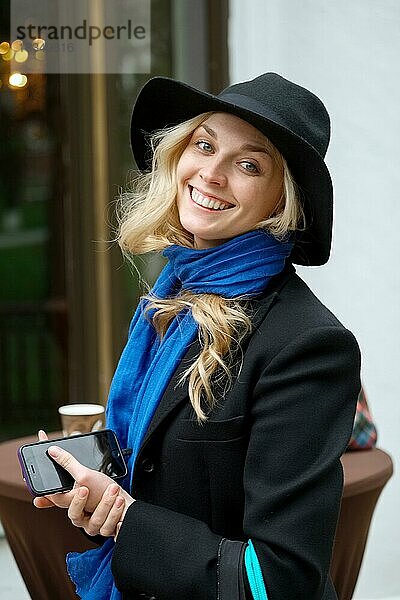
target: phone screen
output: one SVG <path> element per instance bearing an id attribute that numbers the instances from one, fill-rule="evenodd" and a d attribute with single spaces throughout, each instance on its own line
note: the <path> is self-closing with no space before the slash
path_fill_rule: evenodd
<path id="1" fill-rule="evenodd" d="M 32 491 L 36 495 L 72 489 L 74 481 L 70 474 L 51 459 L 47 452 L 49 446 L 56 445 L 68 451 L 80 462 L 87 467 L 106 474 L 113 479 L 123 477 L 126 473 L 126 464 L 114 432 L 110 430 L 101 431 L 23 446 L 19 452 L 24 473 L 24 477 Z"/>

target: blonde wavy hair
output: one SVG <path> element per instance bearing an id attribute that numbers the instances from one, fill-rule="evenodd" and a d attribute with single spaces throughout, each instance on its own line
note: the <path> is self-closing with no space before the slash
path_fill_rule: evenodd
<path id="1" fill-rule="evenodd" d="M 201 349 L 200 354 L 185 371 L 180 380 L 181 384 L 188 380 L 189 396 L 199 424 L 205 422 L 218 401 L 213 392 L 217 383 L 223 396 L 232 384 L 233 370 L 241 365 L 242 359 L 241 343 L 251 330 L 252 324 L 248 313 L 249 301 L 243 298 L 228 299 L 214 294 L 194 294 L 184 290 L 175 298 L 160 299 L 149 293 L 143 296 L 147 301 L 146 312 L 156 309 L 151 319 L 160 339 L 164 336 L 172 320 L 184 309 L 189 309 L 198 325 L 198 333 Z M 194 248 L 193 235 L 184 229 L 180 223 L 176 200 L 177 188 L 177 165 L 196 128 L 214 113 L 208 111 L 176 126 L 155 132 L 150 139 L 153 155 L 151 172 L 137 176 L 128 190 L 122 193 L 119 198 L 117 214 L 118 224 L 118 242 L 124 255 L 132 261 L 134 255 L 161 250 L 173 244 Z M 271 142 L 267 139 L 269 151 L 275 164 L 282 174 L 282 193 L 276 209 L 270 217 L 257 224 L 256 228 L 266 229 L 278 239 L 304 226 L 304 216 L 297 188 L 284 158 Z"/>

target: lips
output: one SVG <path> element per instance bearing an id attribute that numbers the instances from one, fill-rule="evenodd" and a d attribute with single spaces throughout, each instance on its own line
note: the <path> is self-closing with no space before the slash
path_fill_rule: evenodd
<path id="1" fill-rule="evenodd" d="M 214 197 L 208 196 L 202 193 L 196 188 L 189 185 L 189 189 L 191 198 L 196 204 L 205 208 L 216 211 L 222 211 L 227 210 L 233 207 L 232 204 L 222 200 Z"/>

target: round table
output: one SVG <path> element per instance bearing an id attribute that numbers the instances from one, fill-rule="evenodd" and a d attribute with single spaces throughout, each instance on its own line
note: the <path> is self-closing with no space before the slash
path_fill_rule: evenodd
<path id="1" fill-rule="evenodd" d="M 339 600 L 348 600 L 352 599 L 364 553 L 372 516 L 378 499 L 383 489 L 393 472 L 393 464 L 390 456 L 381 449 L 375 448 L 367 450 L 348 451 L 341 458 L 344 474 L 344 485 L 342 501 L 332 556 L 331 575 Z"/>
<path id="2" fill-rule="evenodd" d="M 37 441 L 36 435 L 6 442 L 0 444 L 0 516 L 8 541 L 32 600 L 68 600 L 77 598 L 66 571 L 65 554 L 71 551 L 83 551 L 96 546 L 79 530 L 70 523 L 65 510 L 55 509 L 36 509 L 32 503 L 32 498 L 23 481 L 16 451 L 21 445 Z M 342 458 L 344 473 L 344 492 L 334 547 L 331 574 L 339 600 L 350 600 L 354 590 L 367 539 L 371 519 L 376 503 L 383 488 L 392 475 L 393 467 L 390 456 L 377 448 L 370 450 L 347 452 Z M 50 434 L 50 440 L 61 436 L 61 432 Z"/>
<path id="3" fill-rule="evenodd" d="M 66 571 L 65 556 L 70 551 L 81 551 L 96 547 L 82 532 L 70 523 L 65 510 L 57 509 L 36 509 L 32 503 L 33 498 L 30 494 L 23 480 L 16 452 L 21 445 L 37 441 L 37 435 L 0 443 L 0 518 L 10 547 L 32 600 L 74 600 L 78 598 Z M 62 432 L 50 434 L 50 439 L 62 438 Z"/>

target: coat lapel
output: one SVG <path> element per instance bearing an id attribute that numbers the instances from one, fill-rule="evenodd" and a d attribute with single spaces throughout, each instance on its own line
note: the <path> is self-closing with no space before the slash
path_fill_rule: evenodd
<path id="1" fill-rule="evenodd" d="M 187 383 L 179 384 L 179 380 L 181 376 L 200 352 L 200 344 L 197 337 L 189 348 L 176 371 L 170 381 L 156 410 L 143 441 L 142 448 L 150 437 L 170 413 L 183 401 L 188 401 L 188 387 Z M 253 326 L 249 339 L 254 333 L 260 324 L 265 318 L 270 309 L 279 296 L 279 291 L 293 273 L 294 269 L 290 264 L 290 268 L 286 269 L 272 281 L 265 295 L 253 300 L 251 310 L 251 318 Z"/>

